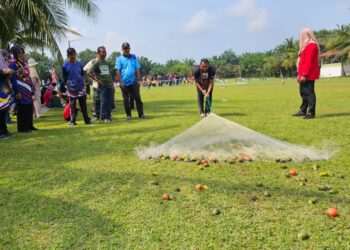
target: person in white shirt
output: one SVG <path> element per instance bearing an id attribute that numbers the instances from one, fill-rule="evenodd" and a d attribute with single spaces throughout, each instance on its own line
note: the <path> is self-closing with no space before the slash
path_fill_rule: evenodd
<path id="1" fill-rule="evenodd" d="M 93 120 L 96 121 L 100 119 L 100 108 L 101 104 L 100 99 L 100 95 L 98 83 L 95 81 L 93 81 Z M 88 62 L 84 67 L 83 69 L 86 73 L 90 71 L 97 60 L 97 57 Z"/>

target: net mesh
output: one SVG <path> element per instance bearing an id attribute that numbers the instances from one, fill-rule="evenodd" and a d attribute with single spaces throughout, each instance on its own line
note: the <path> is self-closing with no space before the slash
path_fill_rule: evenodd
<path id="1" fill-rule="evenodd" d="M 161 158 L 174 160 L 179 159 L 190 161 L 206 158 L 213 159 L 217 161 L 252 161 L 261 160 L 286 161 L 293 161 L 298 162 L 324 160 L 330 159 L 335 154 L 326 150 L 319 150 L 312 147 L 297 146 L 286 142 L 281 141 L 252 130 L 234 122 L 228 120 L 213 113 L 212 113 L 179 135 L 160 145 L 153 143 L 148 147 L 137 147 L 136 152 L 140 159 L 152 159 Z"/>

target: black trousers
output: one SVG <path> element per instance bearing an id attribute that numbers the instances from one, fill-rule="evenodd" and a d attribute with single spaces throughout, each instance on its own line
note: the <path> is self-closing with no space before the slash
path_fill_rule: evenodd
<path id="1" fill-rule="evenodd" d="M 197 97 L 199 109 L 200 113 L 210 113 L 211 111 L 209 106 L 207 105 L 206 104 L 204 108 L 204 100 L 205 98 L 202 92 L 197 88 Z M 212 102 L 212 97 L 213 89 L 212 89 L 209 94 L 210 102 Z"/>
<path id="2" fill-rule="evenodd" d="M 34 128 L 33 123 L 33 104 L 17 104 L 17 128 L 18 132 L 25 132 L 33 129 Z"/>
<path id="3" fill-rule="evenodd" d="M 0 135 L 4 135 L 9 133 L 9 132 L 7 128 L 7 109 L 3 109 L 5 110 L 0 110 Z"/>
<path id="4" fill-rule="evenodd" d="M 316 109 L 316 98 L 315 89 L 314 84 L 315 86 L 315 81 L 313 80 L 311 81 L 307 81 L 304 83 L 300 83 L 300 94 L 302 98 L 302 103 L 299 110 L 305 114 L 310 114 L 315 115 Z"/>
<path id="5" fill-rule="evenodd" d="M 90 119 L 88 115 L 87 108 L 86 99 L 86 95 L 79 97 L 69 97 L 69 100 L 71 112 L 71 118 L 70 122 L 73 123 L 77 122 L 76 121 L 77 113 L 76 103 L 78 99 L 78 101 L 84 118 L 84 122 L 87 124 L 90 123 Z"/>
<path id="6" fill-rule="evenodd" d="M 140 117 L 144 114 L 143 111 L 143 105 L 140 94 L 140 88 L 136 82 L 135 84 L 128 86 L 124 86 L 122 90 L 125 111 L 127 116 L 131 116 L 131 110 L 130 97 L 131 97 L 136 101 L 136 105 L 139 118 Z"/>
<path id="7" fill-rule="evenodd" d="M 93 116 L 95 119 L 99 119 L 100 117 L 100 108 L 101 104 L 100 99 L 100 95 L 99 88 L 93 88 Z"/>

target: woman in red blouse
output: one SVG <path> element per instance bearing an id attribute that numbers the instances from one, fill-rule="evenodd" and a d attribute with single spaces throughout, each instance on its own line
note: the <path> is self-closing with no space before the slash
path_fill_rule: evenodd
<path id="1" fill-rule="evenodd" d="M 300 107 L 300 111 L 293 115 L 296 116 L 302 116 L 306 119 L 310 119 L 315 118 L 316 104 L 316 96 L 314 87 L 315 83 L 315 80 L 319 79 L 320 72 L 319 63 L 319 55 L 320 51 L 318 43 L 316 39 L 312 30 L 307 28 L 301 30 L 300 35 L 300 47 L 298 57 L 297 67 L 298 71 L 298 79 L 300 90 L 300 94 L 302 98 L 302 103 Z"/>

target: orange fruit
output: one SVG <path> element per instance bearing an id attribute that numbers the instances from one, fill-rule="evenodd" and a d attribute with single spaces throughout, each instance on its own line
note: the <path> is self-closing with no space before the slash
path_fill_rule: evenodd
<path id="1" fill-rule="evenodd" d="M 168 194 L 163 194 L 162 199 L 165 200 L 170 200 L 170 195 Z"/>
<path id="2" fill-rule="evenodd" d="M 291 176 L 297 176 L 298 174 L 297 170 L 295 169 L 291 169 L 289 172 Z"/>
<path id="3" fill-rule="evenodd" d="M 197 184 L 196 186 L 195 184 L 195 190 L 198 192 L 200 192 L 203 188 L 201 184 Z"/>
<path id="4" fill-rule="evenodd" d="M 175 161 L 179 158 L 178 157 L 177 155 L 173 155 L 172 158 L 173 161 Z"/>
<path id="5" fill-rule="evenodd" d="M 205 159 L 204 159 L 200 162 L 203 164 L 207 164 L 209 162 Z"/>
<path id="6" fill-rule="evenodd" d="M 338 212 L 336 208 L 329 208 L 327 211 L 328 216 L 334 218 L 339 216 Z"/>

